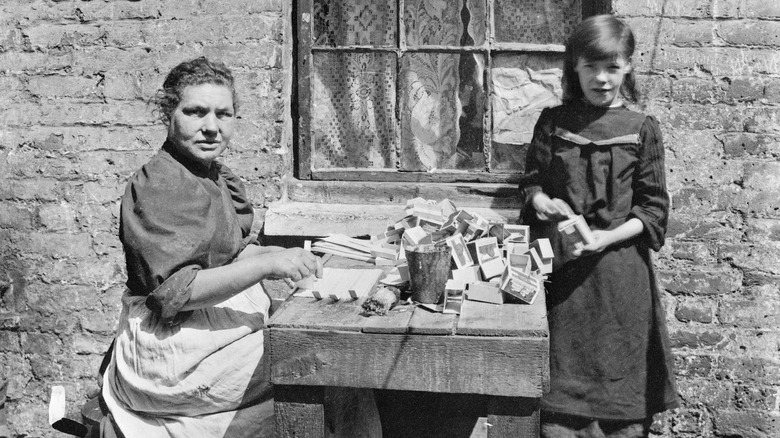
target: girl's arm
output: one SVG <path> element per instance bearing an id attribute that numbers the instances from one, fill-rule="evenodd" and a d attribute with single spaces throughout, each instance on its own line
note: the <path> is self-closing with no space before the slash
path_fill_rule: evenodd
<path id="1" fill-rule="evenodd" d="M 559 221 L 565 219 L 573 213 L 569 205 L 563 200 L 556 198 L 552 199 L 542 191 L 542 183 L 543 175 L 549 166 L 552 157 L 551 144 L 551 134 L 554 128 L 552 113 L 549 109 L 544 109 L 541 114 L 534 128 L 533 136 L 526 156 L 525 173 L 520 182 L 520 197 L 523 208 L 523 222 L 527 222 L 533 218 L 530 213 L 535 213 L 535 219 L 546 221 Z"/>
<path id="2" fill-rule="evenodd" d="M 638 161 L 632 184 L 633 195 L 631 212 L 627 221 L 613 230 L 594 230 L 595 243 L 576 249 L 572 253 L 576 256 L 599 253 L 609 246 L 618 244 L 639 236 L 646 242 L 647 246 L 657 251 L 664 242 L 669 206 L 669 197 L 665 180 L 664 151 L 660 128 L 656 120 L 648 116 L 640 132 L 641 143 L 638 154 Z"/>
<path id="3" fill-rule="evenodd" d="M 595 242 L 591 244 L 576 248 L 571 252 L 575 257 L 584 256 L 600 253 L 609 246 L 621 243 L 641 234 L 644 230 L 644 226 L 643 222 L 636 218 L 631 218 L 626 222 L 612 230 L 593 230 L 593 234 Z"/>

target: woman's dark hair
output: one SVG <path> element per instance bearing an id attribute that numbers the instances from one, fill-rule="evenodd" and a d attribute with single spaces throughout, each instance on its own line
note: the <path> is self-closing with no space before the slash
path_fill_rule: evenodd
<path id="1" fill-rule="evenodd" d="M 205 56 L 182 62 L 173 68 L 166 77 L 163 85 L 150 100 L 151 104 L 155 106 L 154 112 L 165 125 L 169 125 L 172 115 L 182 98 L 183 90 L 188 86 L 207 84 L 223 85 L 231 90 L 234 112 L 238 110 L 238 102 L 234 84 L 234 78 L 229 68 L 222 62 L 208 60 Z"/>
<path id="2" fill-rule="evenodd" d="M 611 59 L 619 57 L 628 62 L 633 54 L 635 47 L 635 38 L 629 26 L 619 19 L 611 15 L 605 14 L 590 17 L 582 21 L 575 29 L 567 40 L 565 52 L 563 78 L 563 102 L 573 102 L 582 98 L 583 94 L 575 67 L 580 57 L 592 61 Z M 633 68 L 625 76 L 620 91 L 623 98 L 631 102 L 635 102 L 639 99 Z"/>

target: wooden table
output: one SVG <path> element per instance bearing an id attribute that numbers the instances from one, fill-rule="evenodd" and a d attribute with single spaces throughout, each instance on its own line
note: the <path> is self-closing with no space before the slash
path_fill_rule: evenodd
<path id="1" fill-rule="evenodd" d="M 334 412 L 341 410 L 341 416 L 360 422 L 361 412 L 342 412 L 362 405 L 360 391 L 353 388 L 387 389 L 455 394 L 480 394 L 487 397 L 488 437 L 536 437 L 539 433 L 539 398 L 549 389 L 549 344 L 544 295 L 540 294 L 533 305 L 513 304 L 498 305 L 465 301 L 460 315 L 442 314 L 409 305 L 397 308 L 386 316 L 361 316 L 362 298 L 354 301 L 315 300 L 311 298 L 290 297 L 270 319 L 271 380 L 274 385 L 277 437 L 319 437 L 332 436 Z M 369 436 L 374 434 L 369 425 L 364 428 L 357 424 L 351 433 Z M 341 402 L 351 397 L 352 406 Z"/>

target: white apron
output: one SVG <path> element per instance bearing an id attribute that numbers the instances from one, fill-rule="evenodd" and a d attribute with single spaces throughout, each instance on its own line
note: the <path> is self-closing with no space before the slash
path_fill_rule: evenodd
<path id="1" fill-rule="evenodd" d="M 181 325 L 167 326 L 145 306 L 146 296 L 131 296 L 126 292 L 122 299 L 122 310 L 111 362 L 104 376 L 102 395 L 119 428 L 127 437 L 222 437 L 239 409 L 256 404 L 256 399 L 267 388 L 268 382 L 258 381 L 260 362 L 264 352 L 263 331 L 271 301 L 259 283 L 225 301 L 210 308 L 194 311 Z M 254 373 L 256 378 L 250 385 Z"/>

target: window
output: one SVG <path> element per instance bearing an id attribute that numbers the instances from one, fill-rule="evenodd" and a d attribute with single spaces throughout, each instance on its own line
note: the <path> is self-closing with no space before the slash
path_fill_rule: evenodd
<path id="1" fill-rule="evenodd" d="M 454 181 L 513 182 L 523 169 L 525 146 L 529 143 L 534 125 L 542 108 L 559 104 L 563 44 L 568 33 L 585 16 L 607 11 L 607 0 L 298 0 L 296 11 L 298 29 L 297 38 L 297 175 L 299 179 L 357 181 Z"/>

